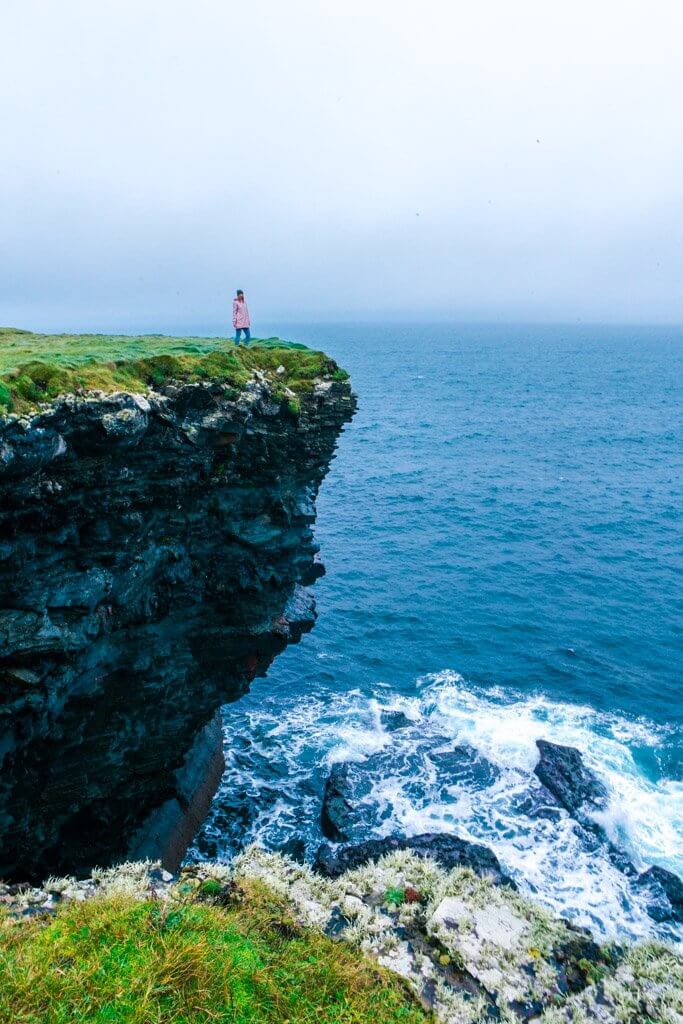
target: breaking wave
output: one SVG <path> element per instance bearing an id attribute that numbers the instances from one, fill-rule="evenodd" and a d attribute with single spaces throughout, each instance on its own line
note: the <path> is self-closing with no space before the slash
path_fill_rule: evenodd
<path id="1" fill-rule="evenodd" d="M 371 698 L 359 690 L 301 695 L 269 691 L 267 687 L 224 711 L 227 769 L 209 817 L 195 841 L 190 857 L 228 857 L 251 840 L 273 848 L 299 838 L 311 856 L 322 839 L 319 822 L 322 787 L 332 762 L 352 761 L 351 781 L 358 813 L 354 840 L 397 833 L 449 831 L 490 846 L 523 891 L 602 938 L 653 936 L 683 940 L 670 924 L 656 924 L 647 912 L 645 892 L 611 862 L 608 845 L 580 827 L 563 809 L 538 816 L 539 784 L 533 770 L 538 758 L 536 740 L 542 738 L 576 747 L 609 790 L 610 802 L 599 823 L 611 841 L 625 851 L 639 872 L 655 863 L 683 875 L 683 783 L 666 778 L 666 750 L 678 741 L 674 728 L 535 695 L 469 685 L 457 672 L 446 670 L 418 679 L 411 693 L 397 696 L 388 684 L 379 686 Z M 391 729 L 386 711 L 403 712 L 400 727 Z"/>

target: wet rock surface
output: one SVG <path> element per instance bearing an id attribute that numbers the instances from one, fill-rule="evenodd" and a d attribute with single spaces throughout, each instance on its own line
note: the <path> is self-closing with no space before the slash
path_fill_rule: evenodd
<path id="1" fill-rule="evenodd" d="M 321 828 L 324 835 L 334 842 L 344 842 L 349 839 L 353 821 L 353 806 L 351 800 L 351 791 L 349 779 L 349 765 L 342 763 L 334 764 L 325 784 L 321 812 Z"/>
<path id="2" fill-rule="evenodd" d="M 380 717 L 381 725 L 386 731 L 391 732 L 411 726 L 411 722 L 404 712 L 391 710 L 382 710 Z"/>
<path id="3" fill-rule="evenodd" d="M 347 382 L 325 379 L 300 396 L 300 412 L 275 399 L 266 377 L 258 372 L 242 392 L 214 382 L 166 386 L 144 396 L 124 393 L 69 395 L 31 417 L 0 420 L 0 877 L 34 878 L 60 872 L 83 873 L 93 864 L 110 864 L 135 849 L 155 855 L 153 835 L 179 853 L 183 815 L 196 813 L 208 796 L 201 775 L 219 764 L 196 738 L 211 721 L 219 704 L 238 699 L 280 651 L 312 626 L 316 614 L 306 587 L 323 573 L 312 534 L 315 498 L 343 426 L 356 406 Z"/>
<path id="4" fill-rule="evenodd" d="M 457 783 L 464 783 L 484 787 L 494 784 L 500 775 L 500 770 L 490 761 L 473 748 L 466 745 L 456 745 L 448 749 L 431 752 L 429 757 L 439 773 L 443 775 L 448 784 Z"/>
<path id="5" fill-rule="evenodd" d="M 579 751 L 572 747 L 557 744 L 544 740 L 537 740 L 540 758 L 534 772 L 544 786 L 571 815 L 582 815 L 582 809 L 603 810 L 607 802 L 607 791 L 601 781 L 586 767 Z"/>
<path id="6" fill-rule="evenodd" d="M 683 881 L 675 874 L 659 866 L 653 866 L 639 876 L 638 884 L 646 887 L 651 895 L 651 901 L 648 905 L 648 911 L 655 921 L 670 921 L 683 922 Z"/>
<path id="7" fill-rule="evenodd" d="M 504 873 L 496 856 L 489 848 L 454 836 L 440 833 L 426 833 L 415 837 L 392 836 L 380 839 L 372 839 L 361 843 L 333 848 L 324 844 L 319 848 L 313 869 L 326 877 L 334 878 L 345 872 L 376 861 L 389 853 L 407 851 L 417 856 L 432 859 L 447 871 L 457 867 L 469 867 L 477 874 L 497 884 L 517 888 L 509 876 Z"/>

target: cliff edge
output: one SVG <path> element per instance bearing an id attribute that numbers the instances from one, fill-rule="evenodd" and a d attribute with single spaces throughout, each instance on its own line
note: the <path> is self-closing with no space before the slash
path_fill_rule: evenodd
<path id="1" fill-rule="evenodd" d="M 98 363 L 97 354 L 109 351 L 106 337 L 96 343 L 7 332 L 1 340 L 0 454 L 0 877 L 38 878 L 49 872 L 80 872 L 130 856 L 158 856 L 175 867 L 210 800 L 222 768 L 221 731 L 214 715 L 222 703 L 238 699 L 278 652 L 312 626 L 315 607 L 305 587 L 323 573 L 312 534 L 317 490 L 329 466 L 342 425 L 352 417 L 356 405 L 346 374 L 324 354 L 271 342 L 244 351 L 216 338 L 180 339 L 111 339 L 111 348 L 122 358 Z M 21 363 L 21 352 L 42 357 Z"/>

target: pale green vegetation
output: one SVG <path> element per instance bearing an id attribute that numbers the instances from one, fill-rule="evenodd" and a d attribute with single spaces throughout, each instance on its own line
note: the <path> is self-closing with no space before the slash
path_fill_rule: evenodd
<path id="1" fill-rule="evenodd" d="M 99 390 L 107 392 L 122 390 L 141 392 L 173 380 L 185 382 L 217 380 L 241 389 L 257 369 L 272 377 L 276 392 L 284 397 L 284 387 L 297 394 L 309 390 L 315 378 L 346 380 L 348 375 L 323 353 L 275 338 L 254 341 L 250 347 L 237 346 L 228 338 L 168 337 L 160 335 L 136 336 L 96 335 L 42 335 L 11 328 L 0 328 L 0 411 L 28 412 L 61 395 L 80 390 Z M 284 373 L 275 373 L 282 365 Z"/>
<path id="2" fill-rule="evenodd" d="M 627 949 L 623 962 L 615 972 L 603 978 L 598 1007 L 595 988 L 591 987 L 584 992 L 571 997 L 562 1008 L 546 1010 L 541 1019 L 542 1024 L 592 1024 L 597 1019 L 596 1014 L 608 1007 L 611 1015 L 606 1020 L 614 1020 L 622 1024 L 679 1024 L 683 1018 L 683 961 L 675 950 L 659 942 L 643 942 Z"/>
<path id="3" fill-rule="evenodd" d="M 592 961 L 582 960 L 580 951 L 572 952 L 572 935 L 565 924 L 536 903 L 507 888 L 499 887 L 461 867 L 446 873 L 434 860 L 416 858 L 409 850 L 396 852 L 349 872 L 333 881 L 314 876 L 308 867 L 292 863 L 287 858 L 250 848 L 232 863 L 234 877 L 257 877 L 295 906 L 297 915 L 314 927 L 323 921 L 335 902 L 352 924 L 343 932 L 344 940 L 390 965 L 392 952 L 400 954 L 401 941 L 386 915 L 387 908 L 398 910 L 398 922 L 409 931 L 416 929 L 436 943 L 436 950 L 444 953 L 439 962 L 465 969 L 487 987 L 494 980 L 496 1011 L 501 1022 L 512 1024 L 520 1019 L 507 1004 L 507 998 L 520 997 L 538 999 L 548 1007 L 538 1019 L 547 1024 L 680 1024 L 683 1019 L 683 960 L 678 951 L 655 941 L 628 946 L 622 953 L 607 944 Z M 455 991 L 437 978 L 434 993 L 437 1020 L 457 1024 L 484 1024 L 491 1019 L 483 999 Z M 485 911 L 501 922 L 503 940 L 507 922 L 523 924 L 517 940 L 498 945 L 490 941 L 472 942 L 478 911 Z M 555 986 L 555 951 L 563 947 L 566 966 L 571 960 L 585 979 L 586 988 L 573 996 L 563 997 Z M 443 928 L 434 915 L 443 899 L 461 900 L 467 914 L 457 929 Z M 413 951 L 413 970 L 404 972 L 419 988 L 423 952 Z M 421 903 L 404 902 L 407 885 L 420 891 Z"/>
<path id="4" fill-rule="evenodd" d="M 136 899 L 133 895 L 113 892 L 84 902 L 66 901 L 52 918 L 24 920 L 0 919 L 0 1021 L 4 1024 L 215 1024 L 414 1024 L 429 1020 L 402 981 L 350 948 L 298 924 L 285 901 L 258 882 L 244 882 L 228 891 L 217 881 L 207 880 L 189 897 L 168 902 Z"/>

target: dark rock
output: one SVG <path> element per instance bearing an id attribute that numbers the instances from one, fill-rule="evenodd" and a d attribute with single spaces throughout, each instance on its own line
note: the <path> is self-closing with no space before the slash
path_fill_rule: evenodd
<path id="1" fill-rule="evenodd" d="M 350 923 L 348 919 L 344 916 L 338 907 L 334 907 L 326 924 L 323 932 L 328 936 L 334 938 L 338 937 Z"/>
<path id="2" fill-rule="evenodd" d="M 485 788 L 492 785 L 500 776 L 500 769 L 485 758 L 473 747 L 458 745 L 450 749 L 430 753 L 430 758 L 439 771 L 448 777 L 449 783 L 458 782 L 463 784 Z"/>
<path id="3" fill-rule="evenodd" d="M 0 697 L 0 877 L 41 879 L 49 875 L 77 874 L 127 858 L 135 848 L 154 858 L 168 849 L 175 862 L 217 780 L 221 764 L 216 732 L 197 740 L 221 704 L 239 699 L 279 652 L 313 626 L 313 601 L 303 588 L 322 574 L 312 529 L 316 493 L 331 461 L 339 432 L 356 407 L 347 382 L 327 381 L 300 396 L 300 414 L 294 418 L 262 377 L 238 392 L 217 381 L 169 386 L 145 395 L 69 395 L 22 421 L 0 416 L 0 677 L 4 680 Z"/>
<path id="4" fill-rule="evenodd" d="M 549 817 L 555 816 L 552 807 L 542 808 L 545 794 L 550 795 L 576 819 L 575 829 L 586 849 L 592 851 L 602 850 L 616 868 L 629 877 L 634 877 L 637 873 L 628 855 L 611 841 L 600 824 L 593 820 L 587 812 L 604 810 L 609 799 L 605 785 L 584 765 L 581 754 L 577 749 L 552 743 L 544 740 L 538 740 L 537 744 L 541 757 L 534 771 L 543 786 L 539 796 L 530 792 L 523 807 L 525 813 Z"/>
<path id="5" fill-rule="evenodd" d="M 409 718 L 401 711 L 393 711 L 383 710 L 380 717 L 382 727 L 387 731 L 392 732 L 409 726 L 412 724 Z"/>
<path id="6" fill-rule="evenodd" d="M 575 748 L 552 743 L 544 740 L 538 740 L 537 744 L 540 754 L 540 759 L 534 770 L 540 781 L 572 815 L 580 814 L 583 807 L 595 810 L 605 809 L 607 801 L 607 791 L 602 783 L 584 764 L 580 752 Z"/>
<path id="7" fill-rule="evenodd" d="M 159 859 L 167 872 L 175 873 L 179 869 L 188 846 L 207 814 L 225 768 L 221 713 L 216 711 L 212 720 L 197 733 L 181 767 L 175 772 L 176 792 L 161 807 L 153 810 L 130 841 L 128 855 L 133 860 Z"/>
<path id="8" fill-rule="evenodd" d="M 672 921 L 683 923 L 683 882 L 678 876 L 664 868 L 655 865 L 644 872 L 638 877 L 637 884 L 648 888 L 652 898 L 648 906 L 648 912 L 657 922 Z"/>
<path id="9" fill-rule="evenodd" d="M 350 799 L 351 792 L 349 782 L 349 764 L 341 763 L 333 766 L 325 784 L 321 814 L 321 827 L 324 835 L 334 842 L 343 842 L 348 840 L 352 821 L 352 814 L 353 808 Z"/>
<path id="10" fill-rule="evenodd" d="M 607 853 L 611 862 L 614 866 L 628 877 L 633 878 L 637 875 L 637 871 L 629 857 L 624 850 L 620 849 L 607 839 L 606 841 Z M 601 836 L 605 834 L 596 826 L 591 826 L 598 831 Z"/>
<path id="11" fill-rule="evenodd" d="M 148 874 L 150 881 L 154 884 L 166 884 L 174 878 L 173 874 L 160 867 L 157 867 L 149 869 Z"/>
<path id="12" fill-rule="evenodd" d="M 340 847 L 335 850 L 324 843 L 319 849 L 313 866 L 315 871 L 327 877 L 334 878 L 346 871 L 354 869 L 368 862 L 375 862 L 388 853 L 401 850 L 409 850 L 418 856 L 433 858 L 447 871 L 457 867 L 469 867 L 478 875 L 488 878 L 496 884 L 516 887 L 514 881 L 504 873 L 496 856 L 489 848 L 451 835 L 427 833 L 412 837 L 393 836 Z"/>
<path id="13" fill-rule="evenodd" d="M 0 430 L 0 480 L 18 478 L 25 474 L 38 471 L 66 453 L 66 445 L 64 439 L 55 429 L 40 427 L 31 428 L 24 421 L 10 422 L 4 430 Z"/>
<path id="14" fill-rule="evenodd" d="M 36 906 L 28 906 L 23 909 L 21 915 L 24 918 L 46 917 L 51 916 L 56 912 L 56 908 L 52 907 Z"/>
<path id="15" fill-rule="evenodd" d="M 587 985 L 598 980 L 608 966 L 612 966 L 619 959 L 620 953 L 619 948 L 615 946 L 605 948 L 596 943 L 589 932 L 577 927 L 566 921 L 568 936 L 562 943 L 554 948 L 550 961 L 557 972 L 557 983 L 559 991 L 564 995 L 583 991 Z"/>
<path id="16" fill-rule="evenodd" d="M 279 847 L 278 851 L 282 854 L 301 864 L 305 863 L 306 857 L 306 846 L 304 840 L 298 837 L 292 837 Z"/>
<path id="17" fill-rule="evenodd" d="M 549 790 L 543 784 L 537 783 L 516 802 L 516 811 L 529 817 L 556 820 L 563 815 L 563 808 Z"/>

